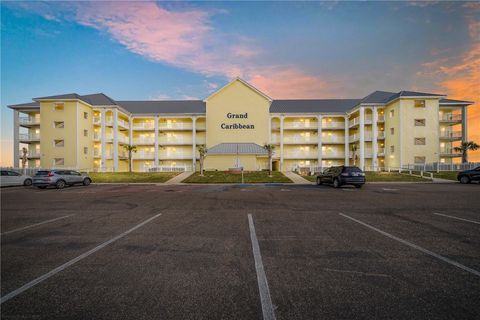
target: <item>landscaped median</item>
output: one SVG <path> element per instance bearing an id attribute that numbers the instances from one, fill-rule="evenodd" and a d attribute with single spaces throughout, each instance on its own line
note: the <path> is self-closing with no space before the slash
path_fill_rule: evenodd
<path id="1" fill-rule="evenodd" d="M 185 183 L 214 183 L 242 183 L 242 175 L 239 173 L 231 173 L 224 171 L 205 171 L 202 177 L 199 172 L 196 172 L 186 179 L 181 182 Z M 244 178 L 243 183 L 292 183 L 292 181 L 280 172 L 273 172 L 270 178 L 268 171 L 260 171 L 256 172 L 244 172 L 243 176 Z"/>
<path id="2" fill-rule="evenodd" d="M 436 178 L 449 180 L 458 181 L 457 179 L 458 171 L 443 171 L 439 172 L 433 172 L 433 177 Z"/>
<path id="3" fill-rule="evenodd" d="M 116 172 L 114 173 L 90 173 L 89 175 L 94 183 L 163 183 L 169 180 L 179 174 L 178 172 L 157 172 L 147 173 L 131 172 L 133 173 L 125 172 Z"/>
<path id="4" fill-rule="evenodd" d="M 367 184 L 369 182 L 425 182 L 430 180 L 419 177 L 406 174 L 402 174 L 397 172 L 365 172 Z M 310 181 L 315 182 L 317 177 L 315 176 L 308 176 L 304 178 Z"/>

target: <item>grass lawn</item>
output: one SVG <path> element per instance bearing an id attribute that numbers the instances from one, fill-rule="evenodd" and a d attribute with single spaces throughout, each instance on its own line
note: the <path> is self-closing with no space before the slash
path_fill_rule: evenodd
<path id="1" fill-rule="evenodd" d="M 434 178 L 439 178 L 444 179 L 457 181 L 457 176 L 458 172 L 456 171 L 443 171 L 438 173 L 434 172 L 433 171 Z"/>
<path id="2" fill-rule="evenodd" d="M 366 176 L 366 179 L 367 183 L 370 182 L 380 182 L 403 181 L 415 181 L 424 182 L 429 180 L 412 176 L 410 176 L 405 174 L 401 174 L 393 172 L 365 172 Z M 304 178 L 310 181 L 315 182 L 316 180 L 316 176 L 309 176 Z"/>
<path id="3" fill-rule="evenodd" d="M 198 171 L 196 172 L 182 182 L 187 183 L 241 183 L 241 174 L 234 174 L 223 171 L 205 171 L 203 178 Z M 267 171 L 259 171 L 257 172 L 244 172 L 244 183 L 291 183 L 292 181 L 285 176 L 280 172 L 273 172 L 272 177 L 269 176 Z"/>
<path id="4" fill-rule="evenodd" d="M 118 172 L 114 173 L 90 173 L 89 175 L 94 183 L 157 183 L 161 183 L 166 181 L 170 179 L 179 174 L 180 173 L 174 172 L 163 172 L 147 173 L 131 172 L 133 173 L 125 172 Z"/>

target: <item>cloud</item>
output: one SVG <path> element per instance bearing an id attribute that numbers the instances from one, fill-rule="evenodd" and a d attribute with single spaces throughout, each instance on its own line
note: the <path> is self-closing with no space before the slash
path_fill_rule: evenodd
<path id="1" fill-rule="evenodd" d="M 73 21 L 79 24 L 93 28 L 105 33 L 131 51 L 153 61 L 166 64 L 209 77 L 219 76 L 231 79 L 237 76 L 256 83 L 259 87 L 275 96 L 279 94 L 283 97 L 296 97 L 303 93 L 317 97 L 326 92 L 326 83 L 316 76 L 310 75 L 296 66 L 266 65 L 259 62 L 259 56 L 266 52 L 253 39 L 233 34 L 227 34 L 214 28 L 211 22 L 212 15 L 225 14 L 225 12 L 216 10 L 204 10 L 184 5 L 176 9 L 164 7 L 155 2 L 144 1 L 140 2 L 66 2 L 56 3 L 50 6 L 46 3 L 38 4 L 34 2 L 23 3 L 20 7 L 43 16 L 47 19 Z"/>

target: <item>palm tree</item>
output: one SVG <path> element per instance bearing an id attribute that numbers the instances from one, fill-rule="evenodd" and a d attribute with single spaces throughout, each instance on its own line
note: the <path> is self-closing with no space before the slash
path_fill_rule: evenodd
<path id="1" fill-rule="evenodd" d="M 467 154 L 469 150 L 475 151 L 476 150 L 480 148 L 480 145 L 477 144 L 473 141 L 465 141 L 461 143 L 460 146 L 454 147 L 454 151 L 459 152 L 462 154 L 462 163 L 467 163 Z"/>
<path id="2" fill-rule="evenodd" d="M 27 153 L 28 155 L 28 151 L 27 148 L 23 147 L 22 150 L 22 155 L 21 160 L 22 162 L 23 174 L 26 174 L 26 164 L 28 160 Z M 17 163 L 18 165 L 18 162 Z"/>
<path id="3" fill-rule="evenodd" d="M 355 167 L 356 163 L 357 157 L 356 151 L 357 153 L 357 145 L 355 144 L 353 144 L 351 148 L 352 154 L 353 164 Z"/>
<path id="4" fill-rule="evenodd" d="M 204 174 L 204 160 L 207 154 L 208 149 L 204 146 L 206 145 L 198 145 L 197 148 L 199 153 L 200 171 L 200 176 L 203 176 Z"/>
<path id="5" fill-rule="evenodd" d="M 132 152 L 136 153 L 137 151 L 137 147 L 134 145 L 123 145 L 124 149 L 128 152 L 129 170 L 130 174 L 132 171 Z"/>
<path id="6" fill-rule="evenodd" d="M 274 152 L 275 147 L 273 144 L 269 144 L 265 143 L 263 147 L 267 152 L 268 153 L 269 165 L 269 175 L 271 178 L 272 174 L 272 159 Z"/>

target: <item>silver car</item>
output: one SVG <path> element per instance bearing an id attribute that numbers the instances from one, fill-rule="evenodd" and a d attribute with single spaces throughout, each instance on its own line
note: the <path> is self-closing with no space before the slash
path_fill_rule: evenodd
<path id="1" fill-rule="evenodd" d="M 22 174 L 12 170 L 1 170 L 0 185 L 1 186 L 20 186 L 25 185 L 23 186 L 28 186 L 32 185 L 32 179 L 30 176 Z"/>
<path id="2" fill-rule="evenodd" d="M 33 178 L 33 185 L 41 189 L 45 189 L 49 186 L 54 186 L 58 189 L 61 189 L 68 185 L 81 184 L 88 186 L 91 182 L 91 178 L 87 175 L 82 174 L 76 171 L 70 170 L 63 170 L 46 170 L 38 171 Z"/>

